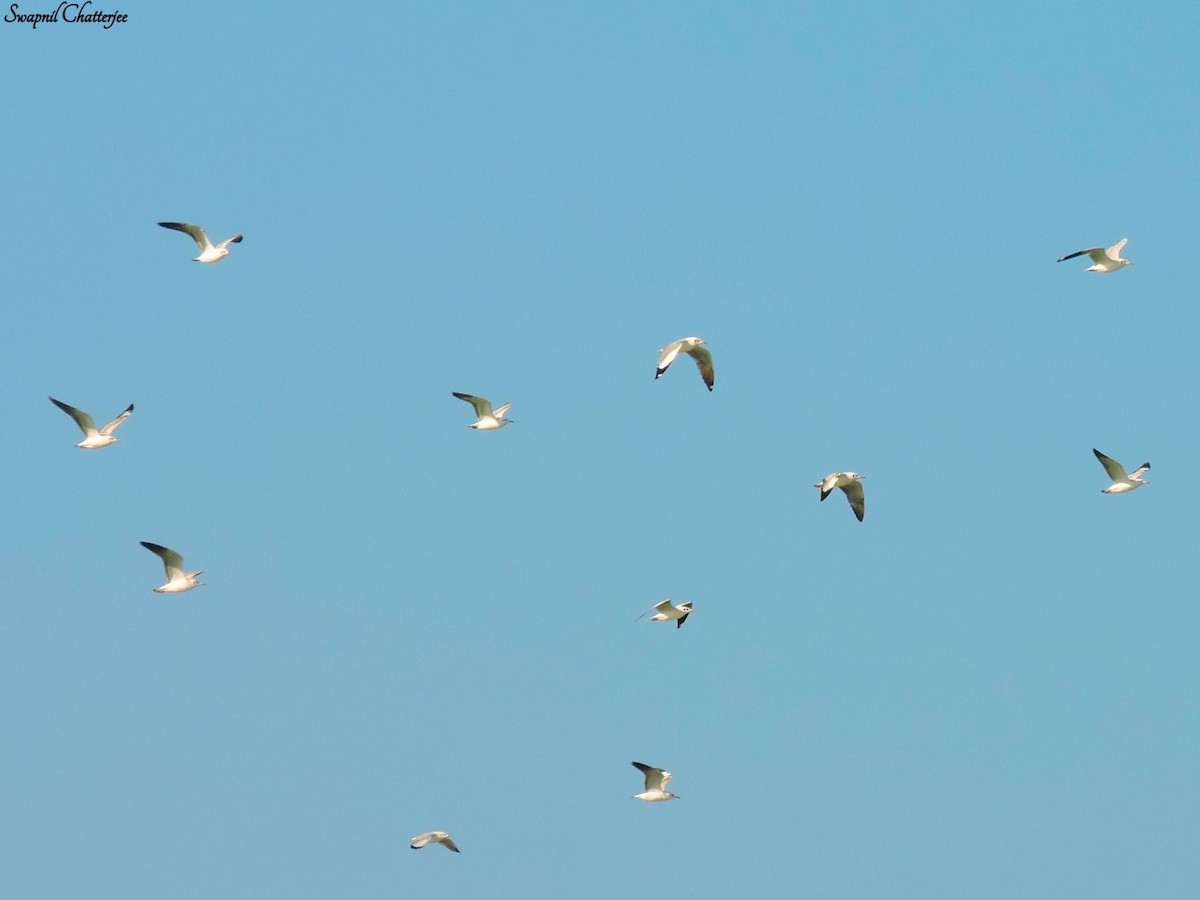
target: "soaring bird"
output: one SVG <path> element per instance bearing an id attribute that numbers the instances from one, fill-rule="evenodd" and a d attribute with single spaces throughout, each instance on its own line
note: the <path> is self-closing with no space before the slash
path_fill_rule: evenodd
<path id="1" fill-rule="evenodd" d="M 484 398 L 458 392 L 452 392 L 453 396 L 472 405 L 479 420 L 467 426 L 479 430 L 493 430 L 501 428 L 513 421 L 504 417 L 506 412 L 511 408 L 512 403 L 507 403 L 494 410 L 490 402 Z"/>
<path id="2" fill-rule="evenodd" d="M 142 546 L 159 556 L 163 562 L 167 578 L 167 583 L 153 590 L 156 592 L 171 593 L 188 591 L 205 583 L 195 579 L 202 571 L 183 572 L 183 558 L 176 552 L 160 545 L 151 542 L 141 541 Z"/>
<path id="3" fill-rule="evenodd" d="M 637 618 L 640 619 L 652 611 L 656 613 L 649 617 L 649 621 L 661 621 L 676 620 L 678 629 L 692 612 L 693 603 L 689 601 L 675 606 L 669 598 L 657 604 Z"/>
<path id="4" fill-rule="evenodd" d="M 714 370 L 712 356 L 710 352 L 702 346 L 706 341 L 698 337 L 690 336 L 673 342 L 660 349 L 660 358 L 657 365 L 655 379 L 661 377 L 681 351 L 685 352 L 695 360 L 701 376 L 709 391 L 713 391 L 714 377 Z"/>
<path id="5" fill-rule="evenodd" d="M 653 767 L 635 761 L 631 764 L 645 775 L 645 788 L 643 792 L 632 797 L 648 802 L 659 802 L 678 798 L 679 796 L 665 790 L 666 786 L 673 777 L 671 773 L 662 769 Z"/>
<path id="6" fill-rule="evenodd" d="M 196 225 L 176 222 L 158 222 L 161 227 L 182 232 L 189 235 L 196 243 L 200 251 L 200 255 L 192 260 L 203 263 L 212 263 L 217 262 L 226 257 L 230 252 L 228 248 L 230 244 L 242 242 L 243 237 L 239 234 L 229 238 L 214 246 L 209 239 L 204 229 Z"/>
<path id="7" fill-rule="evenodd" d="M 821 491 L 820 500 L 824 501 L 831 491 L 836 488 L 840 488 L 845 494 L 851 507 L 859 521 L 863 520 L 865 512 L 865 500 L 863 488 L 859 480 L 865 476 L 852 472 L 835 472 L 828 475 L 820 482 L 813 486 Z"/>
<path id="8" fill-rule="evenodd" d="M 1126 266 L 1135 265 L 1131 261 L 1121 258 L 1120 254 L 1128 239 L 1122 239 L 1116 244 L 1106 249 L 1097 247 L 1079 251 L 1069 254 L 1056 261 L 1060 262 L 1087 254 L 1094 264 L 1084 271 L 1107 273 L 1116 271 Z"/>
<path id="9" fill-rule="evenodd" d="M 455 844 L 448 833 L 441 831 L 432 831 L 413 837 L 410 845 L 412 849 L 420 849 L 432 842 L 442 844 L 452 851 L 457 853 L 461 852 Z"/>
<path id="10" fill-rule="evenodd" d="M 133 404 L 129 405 L 120 415 L 108 423 L 101 429 L 97 429 L 92 416 L 81 410 L 77 409 L 54 398 L 49 396 L 50 401 L 73 419 L 84 434 L 84 440 L 74 446 L 85 449 L 99 449 L 120 441 L 112 434 L 131 414 L 134 408 Z"/>
<path id="11" fill-rule="evenodd" d="M 1093 452 L 1102 465 L 1113 483 L 1101 492 L 1112 494 L 1129 492 L 1149 483 L 1140 477 L 1151 468 L 1150 463 L 1146 462 L 1134 472 L 1128 475 L 1121 464 L 1093 447 Z"/>

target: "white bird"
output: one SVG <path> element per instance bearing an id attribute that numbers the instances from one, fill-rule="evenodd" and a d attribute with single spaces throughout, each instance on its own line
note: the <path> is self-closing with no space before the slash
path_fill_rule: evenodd
<path id="1" fill-rule="evenodd" d="M 442 844 L 452 851 L 457 853 L 461 852 L 455 844 L 448 833 L 441 831 L 435 831 L 422 834 L 413 838 L 410 845 L 412 849 L 419 849 L 424 847 L 433 842 Z"/>
<path id="2" fill-rule="evenodd" d="M 101 429 L 97 429 L 93 418 L 87 413 L 59 401 L 53 397 L 49 397 L 50 401 L 73 419 L 84 434 L 85 439 L 74 446 L 85 449 L 99 449 L 120 441 L 112 434 L 132 413 L 134 407 L 131 403 L 120 415 L 108 423 Z"/>
<path id="3" fill-rule="evenodd" d="M 820 500 L 824 501 L 831 491 L 836 488 L 840 488 L 845 494 L 851 507 L 859 521 L 863 521 L 865 510 L 865 500 L 863 488 L 859 480 L 865 476 L 852 472 L 835 472 L 828 475 L 820 482 L 813 486 L 821 491 Z"/>
<path id="4" fill-rule="evenodd" d="M 1149 483 L 1140 477 L 1151 468 L 1149 461 L 1145 463 L 1134 472 L 1128 475 L 1121 464 L 1093 447 L 1093 452 L 1102 465 L 1113 483 L 1108 488 L 1102 489 L 1102 492 L 1111 494 L 1128 492 Z"/>
<path id="5" fill-rule="evenodd" d="M 195 578 L 203 571 L 183 572 L 183 560 L 179 553 L 152 542 L 140 541 L 141 545 L 159 556 L 163 562 L 167 578 L 167 583 L 153 590 L 156 592 L 171 593 L 187 591 L 205 584 Z"/>
<path id="6" fill-rule="evenodd" d="M 643 792 L 632 797 L 648 802 L 667 801 L 671 799 L 677 799 L 679 796 L 665 790 L 667 785 L 673 777 L 670 772 L 634 761 L 632 765 L 644 774 L 645 778 L 644 783 L 645 788 Z"/>
<path id="7" fill-rule="evenodd" d="M 467 426 L 479 430 L 493 430 L 501 428 L 513 421 L 504 417 L 506 412 L 511 408 L 512 403 L 507 403 L 494 410 L 491 404 L 487 399 L 459 392 L 452 392 L 453 396 L 472 405 L 479 420 Z"/>
<path id="8" fill-rule="evenodd" d="M 1126 266 L 1135 265 L 1131 261 L 1121 258 L 1120 254 L 1128 239 L 1122 239 L 1116 244 L 1106 249 L 1097 247 L 1084 250 L 1069 254 L 1056 261 L 1060 262 L 1078 257 L 1085 254 L 1095 263 L 1084 271 L 1107 273 L 1116 271 Z"/>
<path id="9" fill-rule="evenodd" d="M 639 616 L 638 621 L 652 611 L 657 613 L 649 617 L 649 621 L 659 621 L 676 620 L 679 629 L 692 611 L 693 603 L 689 601 L 675 606 L 669 598 L 657 604 Z"/>
<path id="10" fill-rule="evenodd" d="M 218 262 L 229 254 L 228 246 L 233 243 L 241 243 L 244 237 L 239 234 L 229 238 L 214 246 L 209 239 L 203 228 L 191 224 L 175 222 L 158 222 L 161 227 L 182 232 L 189 235 L 196 243 L 200 251 L 200 255 L 192 260 L 203 263 L 211 263 Z"/>
<path id="11" fill-rule="evenodd" d="M 658 362 L 655 377 L 656 381 L 668 369 L 681 350 L 689 355 L 695 360 L 701 375 L 709 391 L 713 391 L 714 377 L 714 370 L 711 352 L 701 346 L 707 342 L 699 337 L 691 336 L 673 342 L 660 349 L 660 358 Z"/>

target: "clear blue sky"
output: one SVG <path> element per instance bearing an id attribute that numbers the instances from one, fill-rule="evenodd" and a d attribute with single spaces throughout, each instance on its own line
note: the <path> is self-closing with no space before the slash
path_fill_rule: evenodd
<path id="1" fill-rule="evenodd" d="M 1195 897 L 1200 894 L 1198 601 L 1195 235 L 1199 12 L 1193 7 L 895 4 L 111 4 L 130 18 L 121 26 L 0 24 L 4 106 L 0 398 L 7 475 L 0 521 L 0 890 L 18 898 L 668 898 Z M 115 447 L 90 453 L 48 394 L 107 418 L 136 403 Z M 717 370 L 711 395 L 686 358 L 655 383 L 656 349 L 690 333 L 708 339 Z M 140 539 L 176 547 L 209 584 L 186 595 L 154 595 L 163 570 Z M 812 482 L 839 468 L 866 473 L 867 521 L 857 523 L 840 494 L 821 505 Z M 214 267 L 158 220 L 184 220 L 246 240 Z M 1102 277 L 1058 256 L 1125 237 L 1136 267 Z M 1150 487 L 1110 497 L 1093 446 L 1132 466 L 1151 460 Z M 512 427 L 478 434 L 455 390 L 513 403 Z M 671 769 L 680 801 L 642 805 L 634 759 Z M 633 619 L 665 596 L 696 605 L 683 629 Z M 463 853 L 406 848 L 412 834 L 449 830 Z"/>

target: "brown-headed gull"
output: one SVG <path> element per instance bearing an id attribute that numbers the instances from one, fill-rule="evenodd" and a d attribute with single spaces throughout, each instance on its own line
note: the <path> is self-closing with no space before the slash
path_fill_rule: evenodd
<path id="1" fill-rule="evenodd" d="M 141 545 L 157 555 L 162 559 L 168 581 L 163 585 L 153 590 L 156 592 L 171 593 L 187 591 L 205 584 L 195 578 L 203 571 L 183 572 L 183 559 L 178 553 L 163 546 L 151 542 L 141 541 Z"/>
<path id="2" fill-rule="evenodd" d="M 644 774 L 644 791 L 632 797 L 647 802 L 657 802 L 677 799 L 679 796 L 665 790 L 667 785 L 673 777 L 670 772 L 634 761 L 632 765 Z"/>
<path id="3" fill-rule="evenodd" d="M 479 430 L 493 430 L 501 428 L 513 421 L 504 417 L 506 412 L 511 408 L 512 403 L 507 403 L 494 410 L 490 402 L 484 398 L 458 392 L 452 392 L 453 396 L 472 405 L 479 420 L 467 426 Z"/>
<path id="4" fill-rule="evenodd" d="M 161 227 L 182 232 L 190 236 L 196 243 L 200 251 L 200 255 L 192 260 L 203 263 L 215 263 L 226 257 L 230 252 L 228 248 L 230 244 L 242 242 L 243 236 L 239 234 L 229 238 L 214 246 L 209 239 L 203 228 L 192 224 L 175 222 L 158 222 Z"/>
<path id="5" fill-rule="evenodd" d="M 673 604 L 671 598 L 660 602 L 637 618 L 640 619 L 652 612 L 656 614 L 649 616 L 649 621 L 661 621 L 676 620 L 678 629 L 692 612 L 693 603 L 689 601 L 678 605 Z"/>
<path id="6" fill-rule="evenodd" d="M 106 424 L 103 428 L 97 429 L 92 416 L 81 410 L 77 409 L 54 398 L 49 396 L 50 401 L 73 419 L 84 434 L 84 440 L 74 446 L 85 449 L 99 449 L 120 441 L 112 434 L 132 413 L 134 405 L 130 404 L 119 416 Z"/>
<path id="7" fill-rule="evenodd" d="M 1130 265 L 1135 265 L 1131 261 L 1121 258 L 1121 251 L 1129 239 L 1122 239 L 1116 244 L 1106 249 L 1097 247 L 1079 251 L 1069 254 L 1057 260 L 1059 262 L 1086 255 L 1095 263 L 1084 271 L 1110 273 Z"/>
<path id="8" fill-rule="evenodd" d="M 1127 474 L 1123 466 L 1118 462 L 1093 447 L 1093 452 L 1102 465 L 1113 483 L 1101 492 L 1112 494 L 1129 492 L 1149 483 L 1140 477 L 1151 468 L 1150 463 L 1146 462 L 1131 474 Z"/>
<path id="9" fill-rule="evenodd" d="M 695 360 L 701 376 L 709 391 L 713 391 L 714 377 L 714 370 L 712 356 L 710 352 L 702 346 L 707 342 L 699 337 L 691 336 L 673 342 L 660 349 L 660 358 L 657 365 L 655 378 L 656 380 L 664 374 L 681 351 L 687 353 Z"/>
<path id="10" fill-rule="evenodd" d="M 863 521 L 865 510 L 865 500 L 863 488 L 859 480 L 865 476 L 852 472 L 835 472 L 828 475 L 820 482 L 814 485 L 820 492 L 820 500 L 824 501 L 833 489 L 840 488 L 845 494 L 851 507 L 859 521 Z"/>
<path id="11" fill-rule="evenodd" d="M 445 846 L 452 851 L 457 853 L 461 852 L 455 844 L 448 833 L 441 831 L 434 831 L 415 836 L 412 840 L 410 846 L 413 849 L 420 849 L 431 843 L 439 843 Z"/>

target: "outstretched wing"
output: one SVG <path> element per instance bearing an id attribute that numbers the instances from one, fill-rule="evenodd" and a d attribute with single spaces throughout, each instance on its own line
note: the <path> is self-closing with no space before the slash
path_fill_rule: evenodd
<path id="1" fill-rule="evenodd" d="M 228 245 L 232 243 L 240 243 L 243 239 L 242 235 L 238 234 L 223 241 L 217 245 L 217 249 L 227 249 Z"/>
<path id="2" fill-rule="evenodd" d="M 645 791 L 658 790 L 663 790 L 672 777 L 670 773 L 663 770 L 634 761 L 632 765 L 644 774 L 645 778 Z"/>
<path id="3" fill-rule="evenodd" d="M 134 408 L 134 404 L 130 404 L 120 415 L 105 425 L 100 432 L 103 435 L 110 436 L 116 428 L 122 424 L 131 414 Z"/>
<path id="4" fill-rule="evenodd" d="M 1093 451 L 1098 460 L 1100 461 L 1109 477 L 1114 482 L 1127 481 L 1127 475 L 1122 465 L 1118 462 L 1102 453 L 1094 447 Z"/>
<path id="5" fill-rule="evenodd" d="M 168 581 L 180 580 L 183 576 L 183 558 L 176 552 L 160 545 L 151 542 L 141 541 L 141 545 L 162 558 Z"/>
<path id="6" fill-rule="evenodd" d="M 714 377 L 714 370 L 711 352 L 702 346 L 698 346 L 686 351 L 695 360 L 701 375 L 709 391 L 713 391 Z"/>
<path id="7" fill-rule="evenodd" d="M 690 610 L 687 612 L 677 620 L 677 629 L 681 627 L 691 613 Z"/>
<path id="8" fill-rule="evenodd" d="M 434 837 L 434 833 L 425 833 L 412 838 L 410 845 L 411 849 L 419 849 L 424 847 L 432 841 Z"/>
<path id="9" fill-rule="evenodd" d="M 1116 244 L 1109 248 L 1105 251 L 1108 258 L 1115 261 L 1120 259 L 1123 248 L 1127 243 L 1129 239 L 1122 239 Z"/>
<path id="10" fill-rule="evenodd" d="M 822 481 L 814 486 L 820 489 L 820 500 L 824 501 L 826 498 L 836 486 L 840 473 L 831 473 L 825 477 Z"/>
<path id="11" fill-rule="evenodd" d="M 440 839 L 440 843 L 441 843 L 452 851 L 457 853 L 461 852 L 452 839 L 448 835 Z"/>
<path id="12" fill-rule="evenodd" d="M 662 613 L 666 613 L 674 608 L 671 599 L 667 599 L 656 604 L 652 607 L 641 614 L 635 621 L 637 621 L 653 612 Z"/>
<path id="13" fill-rule="evenodd" d="M 1104 248 L 1091 248 L 1075 252 L 1064 256 L 1056 261 L 1061 262 L 1084 255 L 1090 256 L 1094 261 L 1099 262 L 1104 259 Z"/>
<path id="14" fill-rule="evenodd" d="M 93 418 L 87 413 L 62 402 L 52 397 L 49 397 L 50 401 L 73 419 L 86 437 L 98 433 Z"/>
<path id="15" fill-rule="evenodd" d="M 214 248 L 205 231 L 198 226 L 186 223 L 172 222 L 159 222 L 158 225 L 165 228 L 182 232 L 191 236 L 202 253 L 206 250 Z"/>
<path id="16" fill-rule="evenodd" d="M 854 480 L 849 484 L 841 488 L 847 497 L 849 504 L 859 521 L 863 521 L 865 510 L 865 500 L 863 487 L 860 481 Z"/>
<path id="17" fill-rule="evenodd" d="M 481 418 L 493 415 L 492 405 L 487 399 L 459 392 L 452 392 L 453 396 L 472 405 L 477 416 Z"/>
<path id="18" fill-rule="evenodd" d="M 678 355 L 683 344 L 683 340 L 678 340 L 669 344 L 660 350 L 660 358 L 657 365 L 655 379 L 659 378 L 669 367 Z"/>

